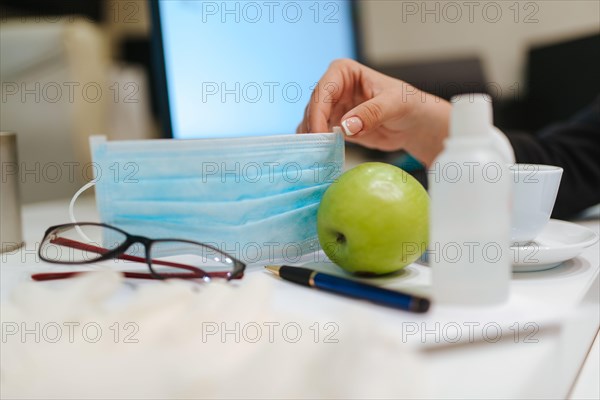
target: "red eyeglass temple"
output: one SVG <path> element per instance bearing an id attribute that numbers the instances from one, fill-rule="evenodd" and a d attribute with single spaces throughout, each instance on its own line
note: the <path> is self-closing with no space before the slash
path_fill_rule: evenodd
<path id="1" fill-rule="evenodd" d="M 229 272 L 214 272 L 208 273 L 196 267 L 173 262 L 158 260 L 152 260 L 152 265 L 160 265 L 187 270 L 193 273 L 161 273 L 160 278 L 148 273 L 132 272 L 122 271 L 123 276 L 127 278 L 144 279 L 167 279 L 171 278 L 188 279 L 210 277 L 229 278 Z M 50 240 L 51 243 L 80 250 L 90 251 L 99 254 L 105 254 L 110 250 L 64 238 L 59 237 Z M 40 273 L 31 275 L 32 279 L 38 281 L 44 281 L 70 278 L 83 273 L 92 271 L 74 271 L 72 272 Z M 122 254 L 115 258 L 129 261 L 147 263 L 145 258 L 124 254 Z"/>

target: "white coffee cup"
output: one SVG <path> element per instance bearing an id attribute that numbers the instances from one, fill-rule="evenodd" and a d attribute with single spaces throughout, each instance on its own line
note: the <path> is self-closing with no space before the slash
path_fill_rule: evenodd
<path id="1" fill-rule="evenodd" d="M 554 206 L 562 175 L 563 169 L 555 166 L 531 164 L 514 164 L 509 167 L 512 174 L 513 197 L 511 229 L 511 241 L 520 243 L 533 241 L 542 231 L 548 222 Z"/>

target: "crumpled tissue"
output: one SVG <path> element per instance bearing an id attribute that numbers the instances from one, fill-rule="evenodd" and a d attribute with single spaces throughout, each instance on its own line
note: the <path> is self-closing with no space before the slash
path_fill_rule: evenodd
<path id="1" fill-rule="evenodd" d="M 308 398 L 412 397 L 418 373 L 391 333 L 370 324 L 369 313 L 361 310 L 350 316 L 345 315 L 333 342 L 324 341 L 324 331 L 317 340 L 310 328 L 316 321 L 303 314 L 291 313 L 273 306 L 273 282 L 260 276 L 234 283 L 223 282 L 197 283 L 177 280 L 136 284 L 133 288 L 119 273 L 101 270 L 55 284 L 27 282 L 14 289 L 11 300 L 1 305 L 2 347 L 0 358 L 0 382 L 2 398 Z M 296 327 L 302 327 L 300 339 Z M 283 328 L 287 323 L 289 327 L 284 335 Z"/>

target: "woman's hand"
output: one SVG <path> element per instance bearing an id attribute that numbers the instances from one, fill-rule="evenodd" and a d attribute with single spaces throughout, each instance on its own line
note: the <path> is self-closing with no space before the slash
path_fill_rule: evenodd
<path id="1" fill-rule="evenodd" d="M 306 108 L 303 120 L 298 127 L 298 133 L 323 132 L 330 132 L 334 126 L 342 126 L 348 141 L 360 144 L 366 147 L 387 151 L 404 149 L 428 167 L 443 148 L 443 141 L 447 136 L 451 106 L 448 102 L 418 89 L 400 80 L 389 77 L 352 60 L 342 59 L 334 61 L 319 82 Z"/>

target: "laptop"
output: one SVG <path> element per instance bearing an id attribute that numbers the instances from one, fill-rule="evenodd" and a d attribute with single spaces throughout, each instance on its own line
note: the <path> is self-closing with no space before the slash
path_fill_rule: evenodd
<path id="1" fill-rule="evenodd" d="M 275 2 L 156 0 L 151 2 L 153 41 L 153 54 L 156 72 L 158 100 L 162 129 L 166 137 L 179 139 L 231 137 L 286 134 L 295 132 L 314 87 L 331 62 L 338 58 L 359 58 L 355 3 L 351 1 L 279 1 Z"/>

